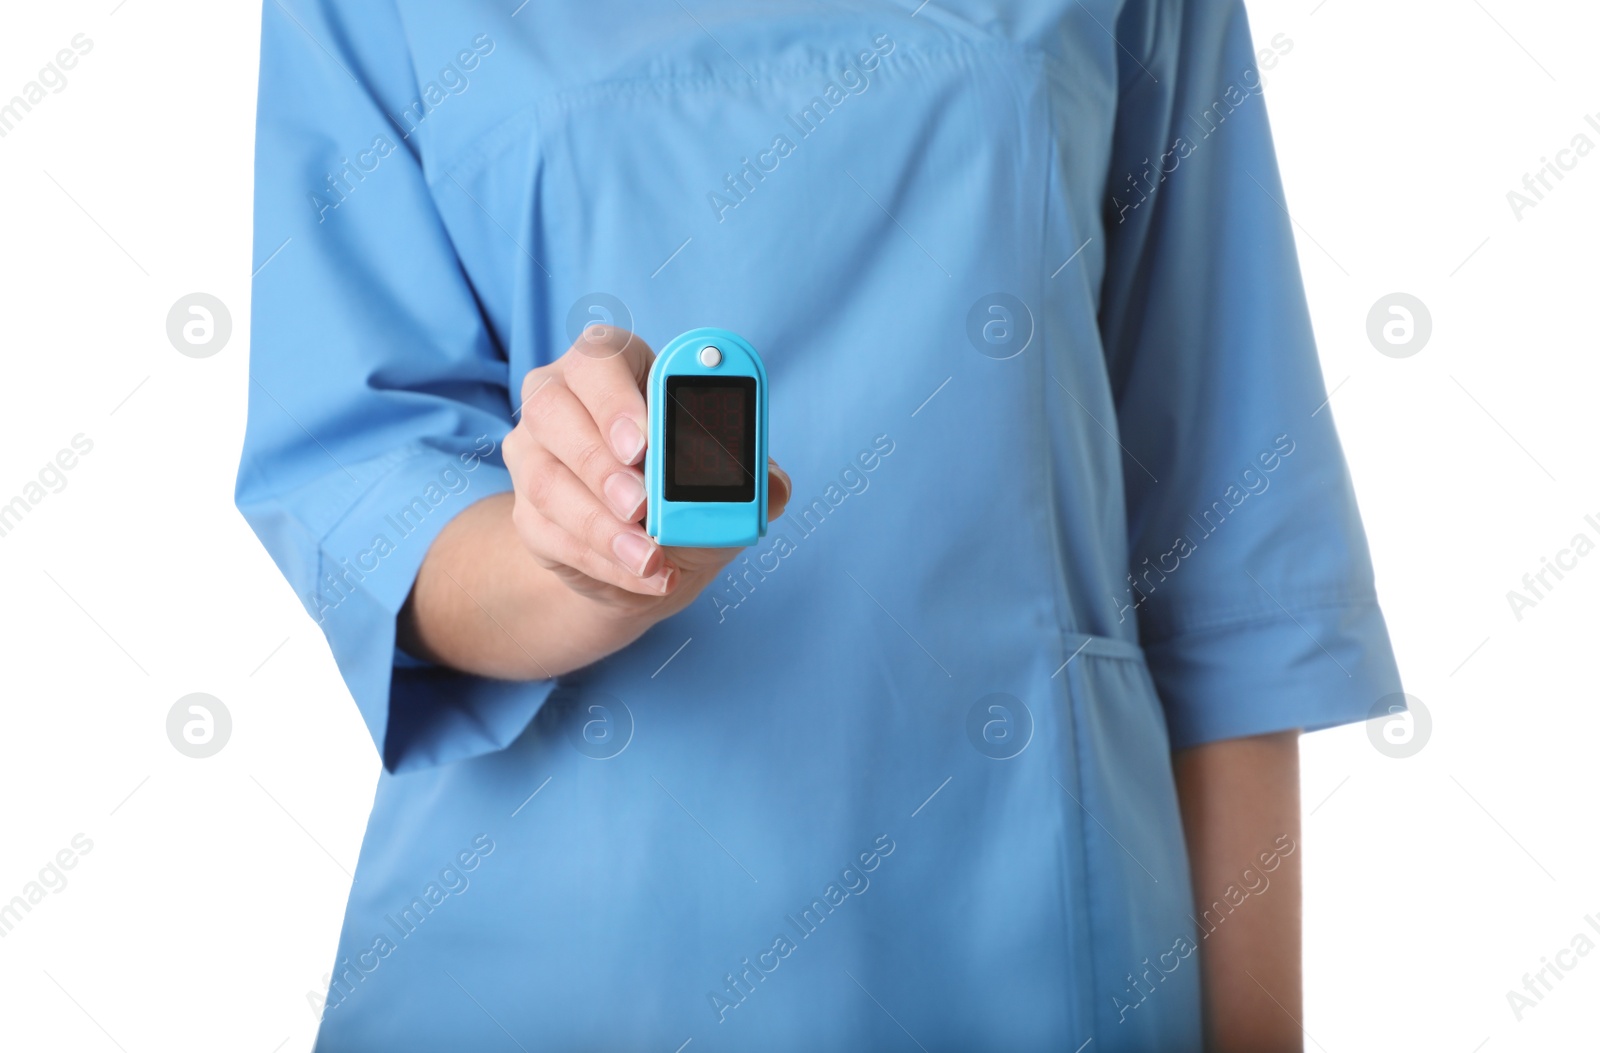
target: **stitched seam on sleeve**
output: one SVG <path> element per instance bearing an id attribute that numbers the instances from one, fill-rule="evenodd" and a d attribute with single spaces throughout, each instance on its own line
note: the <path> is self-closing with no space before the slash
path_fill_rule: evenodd
<path id="1" fill-rule="evenodd" d="M 1280 608 L 1253 607 L 1247 611 L 1239 610 L 1216 614 L 1209 618 L 1176 618 L 1171 620 L 1180 626 L 1178 630 L 1147 638 L 1142 645 L 1146 647 L 1158 646 L 1183 638 L 1248 629 L 1293 619 L 1295 615 L 1335 609 L 1357 609 L 1377 607 L 1376 593 L 1331 595 L 1320 600 L 1307 600 Z"/>

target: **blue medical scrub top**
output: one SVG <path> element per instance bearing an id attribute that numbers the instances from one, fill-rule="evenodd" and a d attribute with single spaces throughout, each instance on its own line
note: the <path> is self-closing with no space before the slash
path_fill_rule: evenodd
<path id="1" fill-rule="evenodd" d="M 1169 754 L 1211 740 L 1360 720 L 1399 685 L 1357 508 L 1320 373 L 1258 74 L 1293 48 L 1282 35 L 1257 50 L 1237 0 L 906 0 L 845 5 L 812 0 L 555 3 L 277 0 L 264 5 L 257 153 L 251 384 L 237 503 L 326 638 L 384 764 L 332 969 L 318 1050 L 1080 1050 L 1199 1049 L 1197 930 Z M 432 538 L 463 507 L 512 485 L 499 455 L 525 371 L 558 358 L 593 320 L 630 327 L 656 348 L 688 328 L 722 325 L 751 339 L 770 371 L 771 452 L 795 480 L 790 512 L 691 605 L 611 657 L 552 681 L 502 682 L 460 674 L 397 651 L 394 621 Z"/>

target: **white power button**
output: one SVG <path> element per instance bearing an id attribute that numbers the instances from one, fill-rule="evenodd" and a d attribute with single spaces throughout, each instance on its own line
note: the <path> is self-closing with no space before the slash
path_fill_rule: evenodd
<path id="1" fill-rule="evenodd" d="M 699 360 L 704 367 L 713 368 L 719 365 L 722 360 L 722 354 L 717 347 L 708 345 L 702 348 L 699 354 Z"/>

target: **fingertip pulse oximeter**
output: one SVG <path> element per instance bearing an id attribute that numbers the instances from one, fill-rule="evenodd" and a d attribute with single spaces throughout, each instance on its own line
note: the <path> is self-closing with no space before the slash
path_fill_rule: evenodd
<path id="1" fill-rule="evenodd" d="M 650 431 L 644 467 L 647 493 L 646 531 L 661 545 L 691 547 L 746 547 L 768 533 L 767 375 L 754 346 L 732 332 L 717 328 L 699 328 L 682 334 L 666 345 L 653 364 L 647 380 L 647 407 Z"/>

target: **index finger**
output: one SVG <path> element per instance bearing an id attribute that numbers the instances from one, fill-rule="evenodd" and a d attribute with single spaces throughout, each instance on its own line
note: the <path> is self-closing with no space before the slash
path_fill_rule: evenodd
<path id="1" fill-rule="evenodd" d="M 563 375 L 567 386 L 589 412 L 602 435 L 621 464 L 630 466 L 642 459 L 648 436 L 647 404 L 644 395 L 644 386 L 655 355 L 643 339 L 627 330 L 611 326 L 594 325 L 585 329 L 563 360 Z"/>

